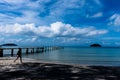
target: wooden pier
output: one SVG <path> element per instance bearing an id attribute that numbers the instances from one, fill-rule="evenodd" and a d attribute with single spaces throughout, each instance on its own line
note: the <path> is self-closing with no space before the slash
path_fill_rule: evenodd
<path id="1" fill-rule="evenodd" d="M 28 54 L 41 53 L 48 51 L 58 50 L 59 49 L 63 49 L 63 47 L 55 46 L 46 46 L 44 47 L 28 47 L 22 48 L 21 46 L 21 50 L 25 50 L 25 54 L 27 54 L 28 56 Z M 14 50 L 18 50 L 18 48 L 0 48 L 0 57 L 3 57 L 4 53 L 4 50 L 10 50 L 11 57 L 15 56 L 14 55 Z M 23 52 L 22 51 L 22 53 L 23 53 Z"/>

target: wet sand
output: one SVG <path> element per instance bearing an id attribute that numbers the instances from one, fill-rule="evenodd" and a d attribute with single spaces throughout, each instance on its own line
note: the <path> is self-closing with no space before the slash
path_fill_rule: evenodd
<path id="1" fill-rule="evenodd" d="M 12 58 L 0 58 L 0 80 L 120 80 L 120 67 L 110 66 L 94 66 L 78 65 L 73 65 L 63 64 L 53 63 L 38 61 L 30 59 L 24 58 L 23 60 L 23 64 L 21 64 L 19 60 L 15 63 L 13 63 L 14 58 L 10 57 Z"/>

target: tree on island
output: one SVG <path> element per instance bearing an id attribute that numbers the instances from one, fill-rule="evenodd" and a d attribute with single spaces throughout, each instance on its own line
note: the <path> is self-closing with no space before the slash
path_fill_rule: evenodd
<path id="1" fill-rule="evenodd" d="M 99 44 L 91 44 L 90 47 L 103 47 Z"/>

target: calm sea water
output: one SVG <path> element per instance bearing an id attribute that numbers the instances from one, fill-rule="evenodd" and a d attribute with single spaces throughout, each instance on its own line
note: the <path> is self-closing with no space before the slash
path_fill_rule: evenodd
<path id="1" fill-rule="evenodd" d="M 120 48 L 92 48 L 88 47 L 90 48 L 73 47 L 66 47 L 63 49 L 55 50 L 53 51 L 49 51 L 42 53 L 29 54 L 28 56 L 23 54 L 23 57 L 31 58 L 36 59 L 42 61 L 56 62 L 63 63 L 77 64 L 90 65 L 103 65 L 107 66 L 105 65 L 114 66 L 120 66 Z M 10 50 L 6 51 L 3 52 L 9 54 L 10 54 Z M 15 50 L 14 53 L 15 55 L 17 52 L 17 50 Z M 24 53 L 25 53 L 25 50 L 21 51 Z"/>
<path id="2" fill-rule="evenodd" d="M 89 48 L 73 47 L 66 47 L 63 49 L 52 51 L 42 53 L 38 53 L 26 56 L 24 54 L 24 57 L 37 59 L 38 60 L 46 61 L 55 62 L 64 63 L 77 64 L 92 65 L 103 65 L 108 66 L 106 65 L 113 66 L 120 66 L 120 48 Z"/>

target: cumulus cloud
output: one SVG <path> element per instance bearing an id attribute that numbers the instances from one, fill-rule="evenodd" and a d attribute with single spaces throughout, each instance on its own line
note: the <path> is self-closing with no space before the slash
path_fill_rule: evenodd
<path id="1" fill-rule="evenodd" d="M 73 27 L 72 25 L 63 23 L 61 22 L 56 22 L 54 23 L 53 23 L 49 26 L 39 26 L 37 27 L 33 24 L 23 24 L 25 25 L 17 24 L 17 23 L 13 25 L 0 26 L 0 33 L 6 35 L 4 34 L 8 35 L 7 34 L 11 35 L 9 34 L 16 35 L 21 35 L 25 36 L 23 35 L 28 35 L 29 37 L 29 35 L 33 36 L 46 37 L 50 37 L 48 38 L 53 37 L 78 37 L 87 36 L 85 37 L 90 36 L 92 36 L 104 34 L 108 32 L 107 30 L 98 30 L 93 27 L 84 27 L 86 28 Z M 36 38 L 32 39 L 35 40 L 35 39 Z"/>

